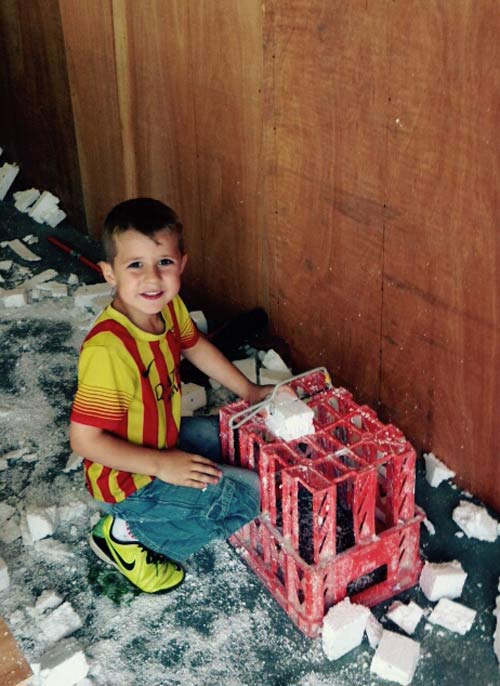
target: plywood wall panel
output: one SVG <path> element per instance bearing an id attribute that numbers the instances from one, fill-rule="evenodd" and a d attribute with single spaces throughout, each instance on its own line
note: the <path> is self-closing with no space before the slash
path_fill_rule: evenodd
<path id="1" fill-rule="evenodd" d="M 14 188 L 23 189 L 33 186 L 49 190 L 61 199 L 61 206 L 75 225 L 84 228 L 80 174 L 69 88 L 63 36 L 57 0 L 35 0 L 28 2 L 17 0 L 7 0 L 0 4 L 0 43 L 2 47 L 2 58 L 0 62 L 0 114 L 1 144 L 5 151 L 4 160 L 18 163 L 21 169 Z"/>
<path id="2" fill-rule="evenodd" d="M 267 173 L 271 178 L 267 185 L 267 217 L 271 308 L 272 319 L 290 342 L 297 362 L 303 368 L 325 363 L 340 381 L 345 382 L 363 398 L 374 400 L 378 397 L 381 299 L 385 177 L 383 166 L 385 140 L 384 119 L 384 13 L 375 11 L 367 19 L 364 3 L 330 3 L 295 1 L 267 3 L 265 52 L 267 112 Z"/>
<path id="3" fill-rule="evenodd" d="M 206 3 L 198 6 L 198 12 L 191 11 L 191 23 L 194 101 L 197 143 L 197 159 L 204 265 L 203 274 L 206 293 L 229 312 L 267 304 L 267 288 L 263 249 L 264 218 L 262 159 L 263 110 L 262 9 L 260 3 L 226 0 L 218 3 Z"/>
<path id="4" fill-rule="evenodd" d="M 498 455 L 499 433 L 493 418 L 499 387 L 500 343 L 498 295 L 500 284 L 498 230 L 500 151 L 495 133 L 498 120 L 499 65 L 500 51 L 496 36 L 500 26 L 500 17 L 496 3 L 480 3 L 464 2 L 459 5 L 438 3 L 410 8 L 403 4 L 394 7 L 388 19 L 391 26 L 391 55 L 392 112 L 388 142 L 388 205 L 397 209 L 397 216 L 387 225 L 384 278 L 381 400 L 390 410 L 390 416 L 423 448 L 432 449 L 457 471 L 459 480 L 492 503 L 500 504 L 494 484 L 498 477 Z"/>

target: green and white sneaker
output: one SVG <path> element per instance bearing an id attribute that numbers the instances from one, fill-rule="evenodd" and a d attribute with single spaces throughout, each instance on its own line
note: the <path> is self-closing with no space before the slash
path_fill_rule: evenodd
<path id="1" fill-rule="evenodd" d="M 179 565 L 168 558 L 148 548 L 139 542 L 122 542 L 113 538 L 111 531 L 114 519 L 112 515 L 107 515 L 96 524 L 89 537 L 89 544 L 94 553 L 103 561 L 119 570 L 131 583 L 143 591 L 149 593 L 154 593 L 171 591 L 181 584 L 185 576 L 184 569 Z"/>

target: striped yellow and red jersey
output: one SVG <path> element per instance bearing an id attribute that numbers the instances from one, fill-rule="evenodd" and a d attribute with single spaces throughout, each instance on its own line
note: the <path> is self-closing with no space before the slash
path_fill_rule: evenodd
<path id="1" fill-rule="evenodd" d="M 138 328 L 125 316 L 110 305 L 101 313 L 83 342 L 78 365 L 78 386 L 71 413 L 71 421 L 104 429 L 132 443 L 160 449 L 176 446 L 181 414 L 180 351 L 191 347 L 199 340 L 199 333 L 180 297 L 176 296 L 162 312 L 165 323 L 165 332 L 159 335 L 147 333 Z M 153 480 L 152 476 L 121 471 L 104 466 L 86 459 L 84 465 L 87 488 L 95 499 L 111 503 L 119 502 Z"/>

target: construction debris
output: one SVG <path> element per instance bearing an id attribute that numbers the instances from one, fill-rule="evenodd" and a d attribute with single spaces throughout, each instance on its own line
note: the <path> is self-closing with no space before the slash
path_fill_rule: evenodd
<path id="1" fill-rule="evenodd" d="M 9 588 L 10 582 L 9 574 L 6 562 L 0 556 L 0 592 L 5 590 Z"/>
<path id="2" fill-rule="evenodd" d="M 31 206 L 37 201 L 40 196 L 40 191 L 35 188 L 31 188 L 23 191 L 19 191 L 13 194 L 15 200 L 14 204 L 17 210 L 21 212 L 26 213 Z"/>
<path id="3" fill-rule="evenodd" d="M 314 410 L 301 400 L 286 393 L 278 393 L 269 409 L 269 414 L 265 420 L 266 426 L 278 437 L 286 441 L 290 441 L 315 432 L 313 421 L 314 417 Z"/>
<path id="4" fill-rule="evenodd" d="M 19 171 L 19 168 L 17 164 L 12 164 L 4 163 L 0 168 L 0 201 L 4 199 L 11 186 L 15 179 Z"/>
<path id="5" fill-rule="evenodd" d="M 414 601 L 410 601 L 407 605 L 399 601 L 395 601 L 390 607 L 386 615 L 388 619 L 389 619 L 406 632 L 407 634 L 412 635 L 415 631 L 423 615 L 423 610 Z"/>
<path id="6" fill-rule="evenodd" d="M 476 615 L 476 611 L 461 604 L 447 598 L 441 598 L 433 610 L 428 619 L 430 623 L 439 625 L 449 630 L 463 635 L 469 631 L 472 626 Z"/>
<path id="7" fill-rule="evenodd" d="M 371 613 L 369 609 L 359 604 L 352 604 L 347 596 L 346 598 L 329 609 L 323 620 L 322 635 L 322 643 L 324 652 L 329 659 L 334 660 L 339 658 L 360 645 Z"/>
<path id="8" fill-rule="evenodd" d="M 500 525 L 497 521 L 488 514 L 486 508 L 474 504 L 468 501 L 461 500 L 459 505 L 454 510 L 452 516 L 453 521 L 460 527 L 469 538 L 476 538 L 483 541 L 494 542 L 499 535 Z"/>
<path id="9" fill-rule="evenodd" d="M 426 479 L 431 486 L 435 487 L 439 486 L 442 481 L 455 477 L 455 472 L 451 470 L 431 452 L 423 455 L 426 467 Z"/>
<path id="10" fill-rule="evenodd" d="M 455 560 L 450 562 L 436 563 L 425 562 L 420 578 L 420 586 L 425 596 L 432 601 L 436 601 L 442 598 L 454 599 L 460 597 L 467 577 L 467 573 L 463 569 L 459 561 Z"/>
<path id="11" fill-rule="evenodd" d="M 412 639 L 384 629 L 380 642 L 374 655 L 372 660 L 370 669 L 381 678 L 391 681 L 395 681 L 403 686 L 408 686 L 411 682 L 417 666 L 420 655 L 420 644 Z"/>
<path id="12" fill-rule="evenodd" d="M 7 241 L 3 241 L 0 246 L 4 247 L 7 246 L 14 252 L 22 259 L 26 261 L 39 261 L 41 257 L 32 252 L 23 242 L 18 239 Z"/>

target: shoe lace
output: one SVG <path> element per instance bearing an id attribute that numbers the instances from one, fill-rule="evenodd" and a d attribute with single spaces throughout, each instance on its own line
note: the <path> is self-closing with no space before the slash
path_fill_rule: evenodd
<path id="1" fill-rule="evenodd" d="M 139 544 L 141 549 L 146 553 L 146 563 L 149 564 L 157 564 L 155 565 L 164 564 L 170 560 L 164 555 L 153 550 L 142 544 Z"/>

